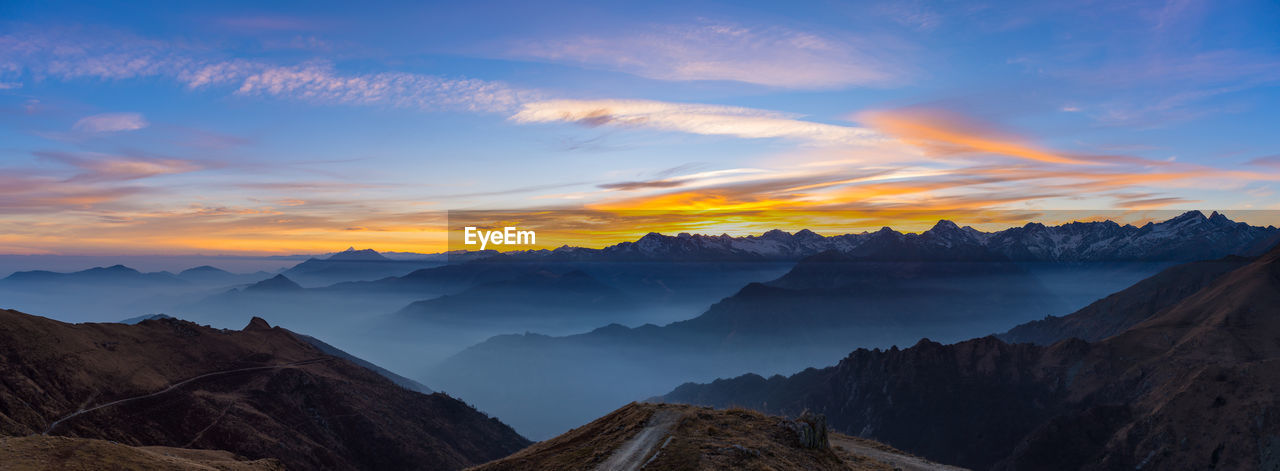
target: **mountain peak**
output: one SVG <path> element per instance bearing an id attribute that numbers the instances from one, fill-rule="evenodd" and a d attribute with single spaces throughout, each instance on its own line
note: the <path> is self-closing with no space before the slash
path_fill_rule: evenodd
<path id="1" fill-rule="evenodd" d="M 803 238 L 812 238 L 816 237 L 821 238 L 821 236 L 814 232 L 806 228 L 807 229 L 802 229 L 794 234 L 796 237 Z"/>
<path id="2" fill-rule="evenodd" d="M 1198 210 L 1192 210 L 1183 213 L 1180 215 L 1165 222 L 1179 222 L 1193 220 L 1203 220 L 1207 219 L 1205 215 L 1200 211 Z"/>
<path id="3" fill-rule="evenodd" d="M 195 267 L 184 270 L 179 273 L 180 276 L 184 275 L 207 274 L 230 274 L 229 272 L 209 265 L 204 265 Z"/>
<path id="4" fill-rule="evenodd" d="M 940 219 L 930 230 L 932 232 L 951 232 L 959 230 L 959 226 L 952 221 L 944 219 Z"/>
<path id="5" fill-rule="evenodd" d="M 1208 220 L 1216 225 L 1224 225 L 1233 224 L 1235 222 L 1228 218 L 1224 215 L 1214 210 L 1209 217 Z"/>
<path id="6" fill-rule="evenodd" d="M 290 291 L 304 289 L 299 285 L 281 273 L 274 277 L 255 283 L 246 287 L 245 291 Z"/>
<path id="7" fill-rule="evenodd" d="M 269 323 L 260 317 L 254 315 L 246 327 L 241 330 L 246 331 L 250 331 L 269 330 L 272 328 Z"/>
<path id="8" fill-rule="evenodd" d="M 327 260 L 367 261 L 380 261 L 391 260 L 372 249 L 357 250 L 350 246 L 347 250 L 335 254 L 327 258 Z"/>
<path id="9" fill-rule="evenodd" d="M 775 239 L 784 240 L 791 237 L 791 234 L 782 230 L 778 229 L 772 229 L 762 234 L 760 238 L 767 239 Z"/>
<path id="10" fill-rule="evenodd" d="M 99 267 L 90 269 L 85 271 L 99 272 L 114 273 L 141 273 L 137 270 L 121 264 L 117 264 L 107 267 Z"/>

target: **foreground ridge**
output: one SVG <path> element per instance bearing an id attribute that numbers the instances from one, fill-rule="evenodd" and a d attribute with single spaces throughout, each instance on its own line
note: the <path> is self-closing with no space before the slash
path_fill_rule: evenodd
<path id="1" fill-rule="evenodd" d="M 719 410 L 703 407 L 669 404 L 632 403 L 594 421 L 554 438 L 534 445 L 509 457 L 475 467 L 471 471 L 540 470 L 607 470 L 611 471 L 699 469 L 704 470 L 879 470 L 905 469 L 958 470 L 917 458 L 884 445 L 835 434 L 829 442 L 825 421 L 819 416 L 804 415 L 794 420 L 770 416 L 744 409 Z"/>

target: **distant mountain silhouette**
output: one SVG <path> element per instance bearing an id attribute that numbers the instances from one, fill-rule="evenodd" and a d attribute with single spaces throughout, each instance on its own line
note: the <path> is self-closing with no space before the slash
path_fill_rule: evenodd
<path id="1" fill-rule="evenodd" d="M 1275 243 L 1280 231 L 1274 227 L 1259 227 L 1232 221 L 1216 211 L 1207 217 L 1199 211 L 1189 211 L 1166 221 L 1146 223 L 1142 226 L 1120 225 L 1112 221 L 1076 222 L 1055 226 L 1033 223 L 989 233 L 943 220 L 928 231 L 932 243 L 944 248 L 952 244 L 979 245 L 1010 260 L 1023 262 L 1156 261 L 1173 262 L 1212 259 L 1230 255 L 1257 255 Z M 601 249 L 587 249 L 574 247 L 507 253 L 524 259 L 618 261 L 700 261 L 797 260 L 826 251 L 850 252 L 869 242 L 883 241 L 888 234 L 904 235 L 886 227 L 876 232 L 823 236 L 804 229 L 793 234 L 779 230 L 771 230 L 759 236 L 745 236 L 682 234 L 675 236 L 650 233 L 633 242 L 624 242 Z"/>
<path id="2" fill-rule="evenodd" d="M 192 283 L 208 285 L 231 285 L 243 283 L 252 283 L 272 277 L 268 273 L 261 271 L 253 273 L 239 274 L 231 273 L 215 267 L 205 265 L 184 270 L 178 273 L 177 277 Z"/>
<path id="3" fill-rule="evenodd" d="M 123 324 L 134 325 L 146 320 L 159 319 L 173 319 L 173 317 L 165 314 L 151 314 L 133 317 L 119 321 L 119 323 Z"/>
<path id="4" fill-rule="evenodd" d="M 387 261 L 392 260 L 371 249 L 356 250 L 353 246 L 344 251 L 336 253 L 326 258 L 326 260 L 335 261 Z"/>
<path id="5" fill-rule="evenodd" d="M 364 281 L 404 275 L 419 269 L 433 267 L 443 264 L 443 260 L 433 259 L 409 259 L 401 260 L 388 258 L 371 249 L 358 250 L 351 248 L 345 251 L 336 253 L 326 258 L 311 258 L 288 269 L 283 274 L 300 283 L 310 286 L 321 286 L 350 281 Z"/>
<path id="6" fill-rule="evenodd" d="M 520 260 L 510 255 L 497 254 L 491 256 L 466 262 L 419 269 L 403 275 L 371 281 L 358 281 L 334 284 L 326 289 L 334 291 L 373 293 L 391 292 L 419 295 L 456 293 L 470 287 L 482 284 L 511 280 L 519 277 L 549 269 L 544 263 Z"/>
<path id="7" fill-rule="evenodd" d="M 749 375 L 704 385 L 687 384 L 666 395 L 664 400 L 712 405 L 739 405 L 788 415 L 804 410 L 826 414 L 834 428 L 873 438 L 937 460 L 984 468 L 1013 469 L 1265 469 L 1275 467 L 1280 441 L 1280 399 L 1274 389 L 1280 378 L 1280 246 L 1250 263 L 1215 278 L 1222 265 L 1193 265 L 1166 272 L 1118 296 L 1145 299 L 1149 317 L 1112 336 L 1091 343 L 1073 338 L 1045 346 L 1005 343 L 991 336 L 946 346 L 925 340 L 908 349 L 857 350 L 833 367 L 807 370 L 787 378 Z M 1161 309 L 1158 304 L 1206 278 L 1214 278 L 1200 289 Z M 1109 327 L 1114 321 L 1101 306 L 1089 311 L 1080 320 L 1097 319 Z M 1162 295 L 1147 282 L 1168 281 L 1174 286 Z M 1105 307 L 1144 305 L 1113 299 Z"/>
<path id="8" fill-rule="evenodd" d="M 218 330 L 175 319 L 146 320 L 138 324 L 67 324 L 7 310 L 0 312 L 0 343 L 7 352 L 0 366 L 0 435 L 21 436 L 44 433 L 107 440 L 130 446 L 158 446 L 223 450 L 253 459 L 276 458 L 289 469 L 458 469 L 505 456 L 529 443 L 505 425 L 444 394 L 425 395 L 402 388 L 370 370 L 324 352 L 286 330 L 272 327 L 257 317 L 242 331 Z"/>
<path id="9" fill-rule="evenodd" d="M 413 303 L 396 313 L 397 318 L 441 323 L 492 323 L 518 319 L 525 328 L 531 328 L 552 312 L 556 316 L 597 316 L 601 311 L 626 309 L 634 304 L 626 295 L 616 289 L 604 284 L 583 272 L 576 270 L 561 274 L 543 270 L 521 275 L 513 279 L 478 284 L 459 293 Z"/>
<path id="10" fill-rule="evenodd" d="M 609 408 L 611 403 L 635 396 L 636 388 L 673 387 L 683 378 L 713 378 L 752 370 L 790 371 L 842 356 L 853 345 L 889 345 L 913 341 L 923 335 L 949 335 L 956 340 L 1013 324 L 1008 319 L 1025 311 L 1044 312 L 1043 299 L 1050 297 L 1044 287 L 1017 264 L 969 239 L 951 239 L 932 230 L 921 234 L 902 234 L 888 230 L 875 233 L 861 246 L 847 252 L 827 251 L 804 259 L 783 276 L 769 283 L 751 283 L 694 318 L 661 326 L 648 325 L 632 328 L 614 324 L 583 334 L 557 337 L 535 334 L 498 336 L 469 348 L 444 361 L 430 373 L 433 380 L 506 418 L 518 428 L 539 438 L 556 431 L 552 423 L 566 427 Z M 495 381 L 515 381 L 525 385 L 531 394 L 514 398 L 491 388 Z M 547 417 L 553 397 L 583 407 L 570 414 Z M 610 380 L 600 385 L 598 371 L 608 371 Z"/>
<path id="11" fill-rule="evenodd" d="M 157 287 L 186 285 L 186 281 L 168 272 L 143 273 L 123 265 L 114 265 L 107 267 L 97 267 L 81 271 L 66 273 L 61 273 L 46 271 L 24 271 L 14 273 L 0 281 L 0 286 L 22 286 L 29 287 L 34 285 L 67 284 L 122 285 Z"/>
<path id="12" fill-rule="evenodd" d="M 243 288 L 246 292 L 286 292 L 299 291 L 303 289 L 302 287 L 281 273 L 273 277 L 247 286 Z"/>

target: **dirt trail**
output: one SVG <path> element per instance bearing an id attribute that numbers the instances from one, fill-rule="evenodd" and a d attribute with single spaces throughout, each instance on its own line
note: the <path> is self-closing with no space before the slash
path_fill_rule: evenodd
<path id="1" fill-rule="evenodd" d="M 284 364 L 267 366 L 241 368 L 237 369 L 213 372 L 190 378 L 173 384 L 162 390 L 146 394 L 120 399 L 89 408 L 79 410 L 52 422 L 42 434 L 47 436 L 57 426 L 65 421 L 93 411 L 127 402 L 161 395 L 181 387 L 192 382 L 209 377 L 243 372 L 294 367 L 331 360 L 329 358 L 318 358 Z"/>
<path id="2" fill-rule="evenodd" d="M 932 462 L 922 458 L 888 451 L 865 444 L 850 437 L 838 434 L 831 434 L 829 440 L 832 447 L 838 446 L 851 453 L 869 458 L 888 464 L 904 471 L 966 471 L 966 469 Z"/>
<path id="3" fill-rule="evenodd" d="M 613 452 L 611 456 L 595 468 L 596 471 L 635 471 L 640 469 L 653 458 L 646 459 L 663 438 L 667 437 L 671 428 L 677 424 L 682 415 L 679 411 L 667 409 L 660 409 L 653 413 L 642 430 Z"/>

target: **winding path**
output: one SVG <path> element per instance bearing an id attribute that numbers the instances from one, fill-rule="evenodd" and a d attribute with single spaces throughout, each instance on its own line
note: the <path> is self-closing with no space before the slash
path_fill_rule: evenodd
<path id="1" fill-rule="evenodd" d="M 666 437 L 670 429 L 679 422 L 682 415 L 679 411 L 667 409 L 659 409 L 651 415 L 644 428 L 612 453 L 607 459 L 595 468 L 596 471 L 633 471 L 638 470 L 650 461 L 645 459 L 662 438 Z"/>
<path id="2" fill-rule="evenodd" d="M 47 435 L 60 424 L 75 417 L 101 409 L 127 402 L 154 397 L 161 395 L 179 388 L 192 382 L 210 377 L 252 371 L 289 368 L 328 361 L 332 358 L 317 358 L 276 365 L 242 368 L 208 373 L 194 377 L 172 384 L 164 389 L 152 393 L 125 398 L 109 402 L 85 409 L 81 409 L 73 413 L 53 421 L 41 435 Z"/>

